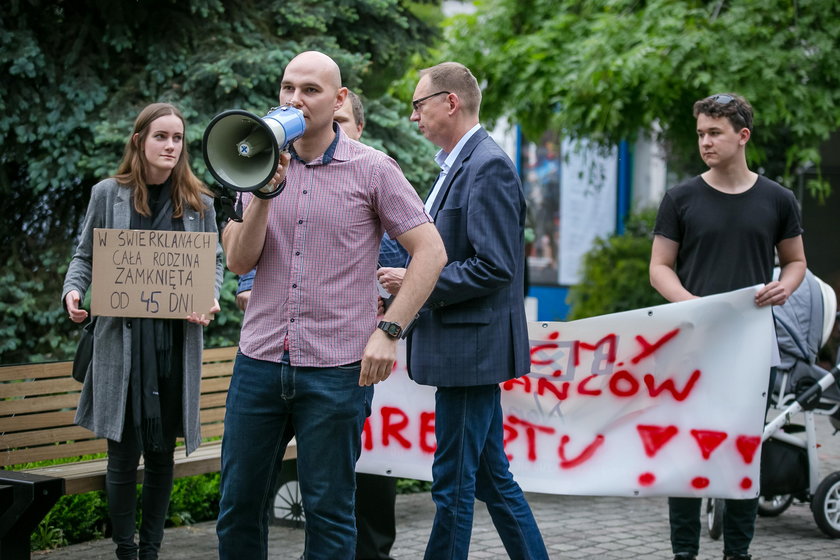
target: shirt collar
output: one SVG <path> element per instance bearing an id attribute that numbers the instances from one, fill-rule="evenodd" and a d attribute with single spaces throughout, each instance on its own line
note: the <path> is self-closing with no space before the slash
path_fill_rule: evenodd
<path id="1" fill-rule="evenodd" d="M 444 173 L 448 172 L 449 168 L 454 164 L 467 141 L 481 128 L 481 124 L 477 124 L 464 134 L 450 153 L 448 153 L 442 149 L 435 155 L 435 160 Z"/>
<path id="2" fill-rule="evenodd" d="M 308 162 L 304 161 L 297 153 L 293 144 L 289 146 L 289 151 L 292 158 L 306 165 L 326 165 L 330 163 L 335 159 L 342 161 L 346 160 L 346 158 L 343 154 L 336 158 L 336 151 L 339 144 L 340 137 L 345 135 L 336 122 L 333 122 L 333 129 L 335 133 L 335 138 L 322 155 Z"/>

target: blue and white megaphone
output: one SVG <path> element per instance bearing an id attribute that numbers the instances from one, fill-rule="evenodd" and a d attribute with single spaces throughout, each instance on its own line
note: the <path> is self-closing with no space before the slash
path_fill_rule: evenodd
<path id="1" fill-rule="evenodd" d="M 290 106 L 282 106 L 271 110 L 266 116 L 261 118 L 247 111 L 236 109 L 225 111 L 215 116 L 206 128 L 203 139 L 203 155 L 209 171 L 220 184 L 236 191 L 251 192 L 261 198 L 271 198 L 283 191 L 279 186 L 266 192 L 267 184 L 274 175 L 278 165 L 281 151 L 285 150 L 289 144 L 304 134 L 306 126 L 302 111 Z"/>

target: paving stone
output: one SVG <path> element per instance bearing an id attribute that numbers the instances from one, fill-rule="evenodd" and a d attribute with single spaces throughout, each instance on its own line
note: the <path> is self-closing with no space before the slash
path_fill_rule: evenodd
<path id="1" fill-rule="evenodd" d="M 528 493 L 528 499 L 541 530 L 551 558 L 556 560 L 671 559 L 666 498 L 635 498 L 560 496 Z M 809 504 L 795 503 L 779 517 L 758 517 L 752 551 L 754 560 L 826 560 L 840 558 L 840 541 L 827 538 L 816 526 Z M 429 493 L 397 496 L 397 539 L 391 555 L 397 560 L 421 560 L 430 531 L 435 509 Z M 187 527 L 167 529 L 160 560 L 205 560 L 217 558 L 214 522 L 206 522 Z M 470 560 L 506 559 L 507 555 L 483 505 L 477 502 Z M 113 558 L 114 545 L 105 539 L 32 554 L 33 560 L 109 560 Z M 276 525 L 270 531 L 270 559 L 297 560 L 303 551 L 304 533 L 302 529 Z M 840 436 L 834 436 L 825 416 L 817 416 L 821 477 L 840 469 Z M 701 560 L 720 560 L 724 544 L 709 537 L 704 525 L 701 540 Z"/>

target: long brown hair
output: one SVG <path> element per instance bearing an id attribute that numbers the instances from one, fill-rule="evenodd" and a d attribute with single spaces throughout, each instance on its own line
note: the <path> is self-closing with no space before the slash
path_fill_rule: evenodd
<path id="1" fill-rule="evenodd" d="M 124 154 L 114 177 L 118 183 L 133 188 L 134 207 L 141 214 L 148 217 L 151 213 L 148 202 L 148 190 L 145 170 L 147 166 L 144 150 L 145 142 L 150 131 L 151 123 L 161 117 L 171 115 L 178 117 L 184 126 L 184 136 L 181 154 L 171 173 L 171 194 L 173 206 L 173 218 L 182 218 L 185 204 L 196 210 L 203 216 L 206 208 L 201 198 L 202 194 L 213 196 L 212 192 L 195 176 L 190 167 L 186 135 L 186 124 L 180 111 L 174 105 L 167 103 L 154 103 L 145 107 L 136 118 L 133 132 L 126 142 Z M 137 133 L 137 141 L 132 140 Z"/>

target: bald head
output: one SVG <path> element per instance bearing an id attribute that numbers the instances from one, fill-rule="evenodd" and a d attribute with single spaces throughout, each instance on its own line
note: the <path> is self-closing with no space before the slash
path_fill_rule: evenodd
<path id="1" fill-rule="evenodd" d="M 281 105 L 291 105 L 301 111 L 306 124 L 306 129 L 302 137 L 295 142 L 295 149 L 299 155 L 307 161 L 323 153 L 335 137 L 333 129 L 333 115 L 344 103 L 348 90 L 341 86 L 340 70 L 334 60 L 321 52 L 307 51 L 296 56 L 289 62 L 284 71 L 280 86 L 279 99 Z"/>
<path id="2" fill-rule="evenodd" d="M 333 87 L 337 90 L 341 87 L 341 77 L 340 70 L 336 62 L 330 57 L 323 53 L 316 51 L 307 51 L 297 55 L 289 62 L 284 73 L 284 76 L 291 71 L 296 73 L 305 72 L 315 74 L 319 76 L 324 84 Z"/>

